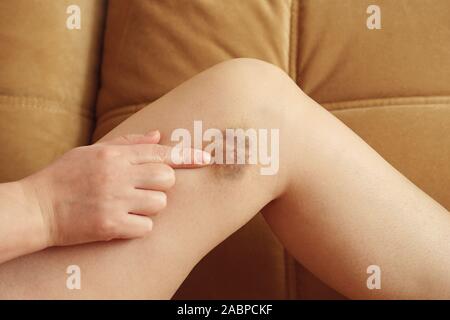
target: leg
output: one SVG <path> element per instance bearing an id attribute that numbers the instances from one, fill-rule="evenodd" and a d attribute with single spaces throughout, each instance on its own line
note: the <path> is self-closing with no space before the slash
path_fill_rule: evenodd
<path id="1" fill-rule="evenodd" d="M 371 297 L 377 294 L 383 297 L 448 297 L 449 280 L 445 268 L 450 264 L 448 245 L 450 225 L 447 211 L 425 195 L 391 167 L 347 128 L 302 94 L 295 85 L 277 69 L 255 61 L 241 60 L 221 64 L 195 77 L 123 123 L 109 135 L 114 135 L 160 128 L 165 137 L 174 129 L 180 127 L 191 128 L 193 120 L 201 119 L 207 127 L 222 128 L 233 127 L 280 128 L 280 170 L 277 176 L 260 176 L 257 165 L 240 168 L 215 167 L 194 171 L 177 171 L 177 185 L 169 195 L 169 206 L 157 220 L 152 236 L 141 240 L 52 249 L 13 261 L 0 267 L 0 297 L 83 298 L 125 297 L 160 298 L 170 297 L 187 274 L 204 254 L 247 221 L 265 205 L 264 213 L 271 226 L 295 257 L 337 290 L 351 297 Z M 83 291 L 71 292 L 65 289 L 65 268 L 70 264 L 78 264 L 83 272 Z M 375 292 L 365 288 L 366 269 L 369 264 L 379 264 L 383 271 L 383 290 Z"/>
<path id="2" fill-rule="evenodd" d="M 236 167 L 219 166 L 196 170 L 177 170 L 177 185 L 168 195 L 168 207 L 155 221 L 154 230 L 148 238 L 130 241 L 118 241 L 63 248 L 54 248 L 0 265 L 0 298 L 170 298 L 192 268 L 206 253 L 253 217 L 262 208 L 282 191 L 285 179 L 282 174 L 274 176 L 261 176 L 257 167 L 253 166 Z M 163 143 L 167 143 L 173 128 L 192 128 L 193 120 L 203 120 L 205 126 L 216 128 L 249 127 L 281 127 L 284 113 L 275 112 L 271 105 L 263 106 L 259 97 L 251 93 L 258 87 L 251 72 L 258 70 L 260 63 L 255 63 L 247 67 L 246 63 L 234 62 L 218 66 L 192 79 L 135 115 L 111 132 L 108 136 L 134 132 L 142 132 L 155 127 L 162 132 Z M 68 291 L 65 286 L 67 275 L 64 270 L 71 264 L 79 265 L 82 272 L 82 290 Z M 268 89 L 272 86 L 270 78 L 275 69 L 271 67 L 266 69 L 261 68 L 261 75 L 269 76 L 265 85 Z M 241 82 L 236 82 L 236 78 L 243 78 Z M 241 201 L 245 189 L 245 201 Z"/>

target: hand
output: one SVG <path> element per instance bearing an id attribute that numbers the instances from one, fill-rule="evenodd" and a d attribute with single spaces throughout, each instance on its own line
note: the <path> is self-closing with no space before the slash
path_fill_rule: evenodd
<path id="1" fill-rule="evenodd" d="M 175 174 L 172 167 L 176 167 L 171 159 L 171 147 L 159 145 L 160 135 L 157 131 L 144 135 L 127 135 L 108 141 L 89 146 L 75 148 L 41 171 L 20 181 L 27 195 L 42 216 L 46 242 L 46 246 L 60 246 L 115 239 L 128 239 L 146 236 L 152 229 L 153 225 L 151 217 L 166 207 L 167 201 L 166 191 L 175 184 Z M 199 150 L 191 150 L 190 154 L 196 161 L 186 162 L 182 167 L 197 167 L 207 165 L 210 160 L 210 155 Z M 204 159 L 202 163 L 198 163 L 199 158 Z"/>

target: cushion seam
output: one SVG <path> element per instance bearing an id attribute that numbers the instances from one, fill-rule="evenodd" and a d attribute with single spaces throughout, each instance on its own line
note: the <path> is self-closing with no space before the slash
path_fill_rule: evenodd
<path id="1" fill-rule="evenodd" d="M 297 0 L 291 0 L 290 5 L 289 47 L 288 52 L 288 71 L 289 75 L 295 83 L 297 80 L 297 65 L 298 41 L 297 34 L 298 18 L 297 13 L 298 5 Z M 295 269 L 295 264 L 294 260 L 290 254 L 288 253 L 286 249 L 283 249 L 284 260 L 285 278 L 284 276 L 286 295 L 287 299 L 295 299 L 297 290 L 295 276 L 296 278 Z"/>
<path id="2" fill-rule="evenodd" d="M 128 113 L 133 114 L 135 113 L 147 105 L 149 104 L 147 103 L 143 103 L 145 104 L 137 104 L 129 105 L 114 109 L 109 111 L 105 113 L 97 119 L 97 123 L 101 123 L 127 114 Z"/>
<path id="3" fill-rule="evenodd" d="M 298 44 L 297 37 L 298 15 L 298 9 L 297 0 L 291 0 L 290 17 L 290 26 L 289 31 L 290 29 L 289 42 L 289 53 L 288 64 L 289 64 L 288 68 L 290 77 L 295 81 L 297 80 L 297 62 Z"/>
<path id="4" fill-rule="evenodd" d="M 401 97 L 385 98 L 369 99 L 351 100 L 345 101 L 333 102 L 319 103 L 330 111 L 336 111 L 350 109 L 358 109 L 378 107 L 401 106 L 428 105 L 436 105 L 440 104 L 445 105 L 450 104 L 450 96 L 429 96 L 425 97 Z"/>
<path id="5" fill-rule="evenodd" d="M 46 111 L 54 113 L 64 113 L 73 116 L 85 117 L 91 120 L 93 119 L 93 114 L 86 112 L 78 111 L 74 111 L 57 101 L 40 97 L 16 96 L 0 95 L 0 107 L 15 106 L 13 107 L 28 108 L 33 109 L 41 111 Z M 14 108 L 9 108 L 9 111 L 14 111 Z"/>

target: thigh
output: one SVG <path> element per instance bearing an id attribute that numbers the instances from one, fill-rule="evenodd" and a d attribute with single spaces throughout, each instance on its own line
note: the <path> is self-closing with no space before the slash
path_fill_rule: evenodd
<path id="1" fill-rule="evenodd" d="M 194 266 L 206 253 L 253 217 L 266 204 L 282 192 L 284 180 L 282 169 L 278 175 L 268 176 L 260 175 L 259 165 L 227 166 L 214 166 L 193 170 L 176 170 L 177 184 L 168 194 L 168 207 L 155 218 L 154 228 L 150 236 L 142 239 L 91 244 L 80 246 L 53 248 L 14 260 L 0 266 L 0 298 L 170 298 Z M 253 79 L 243 80 L 248 72 L 224 65 L 217 66 L 195 77 L 131 117 L 108 134 L 106 138 L 123 134 L 144 132 L 151 129 L 160 129 L 163 143 L 171 144 L 170 135 L 175 128 L 186 128 L 192 132 L 194 120 L 202 120 L 205 127 L 215 128 L 278 127 L 283 123 L 283 118 L 270 112 L 272 108 L 264 107 L 265 99 L 257 94 L 241 94 L 255 90 Z M 66 270 L 69 265 L 79 265 L 81 272 L 82 290 L 67 290 L 66 285 Z M 242 79 L 236 82 L 236 76 Z"/>

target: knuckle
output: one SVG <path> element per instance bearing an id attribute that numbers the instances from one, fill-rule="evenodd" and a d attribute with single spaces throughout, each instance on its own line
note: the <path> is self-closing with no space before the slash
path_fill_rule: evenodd
<path id="1" fill-rule="evenodd" d="M 169 149 L 169 148 L 159 145 L 154 145 L 154 154 L 157 159 L 162 162 L 166 160 L 170 156 Z"/>
<path id="2" fill-rule="evenodd" d="M 103 216 L 102 217 L 101 215 L 96 224 L 96 230 L 99 235 L 105 240 L 109 240 L 113 238 L 117 235 L 117 224 L 112 218 Z"/>
<path id="3" fill-rule="evenodd" d="M 96 149 L 96 158 L 99 160 L 105 161 L 109 161 L 114 158 L 118 155 L 118 153 L 116 149 L 111 147 L 112 146 L 101 146 Z"/>
<path id="4" fill-rule="evenodd" d="M 167 165 L 161 165 L 158 171 L 159 171 L 159 174 L 164 185 L 164 187 L 168 188 L 172 187 L 175 183 L 176 178 L 175 177 L 175 170 L 169 166 Z"/>

